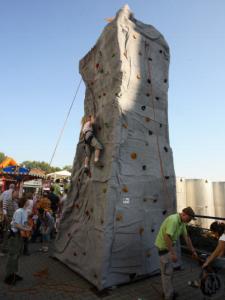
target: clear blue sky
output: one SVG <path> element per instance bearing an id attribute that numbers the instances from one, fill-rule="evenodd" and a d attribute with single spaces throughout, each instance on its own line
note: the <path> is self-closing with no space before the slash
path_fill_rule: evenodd
<path id="1" fill-rule="evenodd" d="M 106 24 L 104 18 L 114 16 L 117 10 L 127 2 L 117 0 L 84 0 L 80 1 L 70 0 L 41 0 L 37 1 L 25 0 L 0 0 L 0 98 L 1 108 L 0 151 L 20 162 L 26 160 L 49 161 L 78 84 L 80 79 L 78 68 L 79 61 L 95 43 Z M 169 102 L 169 117 L 170 141 L 173 149 L 176 175 L 191 178 L 206 178 L 214 180 L 225 180 L 225 123 L 224 119 L 225 109 L 225 0 L 133 0 L 128 2 L 137 19 L 154 26 L 163 34 L 169 44 L 171 52 Z M 80 126 L 80 120 L 83 113 L 84 85 L 82 84 L 68 121 L 65 131 L 54 158 L 52 165 L 62 167 L 73 162 Z"/>

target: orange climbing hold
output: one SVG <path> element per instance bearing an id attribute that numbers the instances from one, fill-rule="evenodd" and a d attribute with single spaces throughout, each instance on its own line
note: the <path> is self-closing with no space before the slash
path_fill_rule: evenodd
<path id="1" fill-rule="evenodd" d="M 123 219 L 123 215 L 120 213 L 118 213 L 116 217 L 117 222 L 118 221 L 121 221 Z"/>
<path id="2" fill-rule="evenodd" d="M 132 152 L 130 156 L 131 156 L 131 159 L 135 160 L 137 158 L 137 154 L 134 152 Z"/>
<path id="3" fill-rule="evenodd" d="M 125 194 L 126 193 L 128 192 L 128 189 L 125 185 L 122 190 Z"/>
<path id="4" fill-rule="evenodd" d="M 142 226 L 139 230 L 139 234 L 142 235 L 144 231 L 144 228 Z"/>

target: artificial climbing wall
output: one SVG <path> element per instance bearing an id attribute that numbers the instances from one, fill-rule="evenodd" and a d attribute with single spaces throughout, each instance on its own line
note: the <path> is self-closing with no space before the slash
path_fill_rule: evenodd
<path id="1" fill-rule="evenodd" d="M 96 136 L 105 148 L 101 157 L 104 166 L 101 170 L 93 166 L 93 156 L 90 165 L 91 175 L 87 176 L 83 171 L 84 151 L 84 144 L 81 138 L 78 144 L 73 166 L 72 183 L 66 206 L 64 210 L 59 232 L 56 239 L 55 256 L 95 285 L 100 290 L 110 286 L 128 282 L 138 277 L 153 273 L 159 269 L 159 260 L 154 244 L 157 232 L 161 223 L 166 216 L 175 210 L 176 197 L 175 186 L 175 177 L 173 164 L 172 151 L 169 144 L 167 100 L 168 82 L 169 48 L 163 37 L 154 27 L 142 23 L 135 19 L 126 5 L 117 14 L 113 21 L 106 26 L 96 44 L 91 50 L 80 62 L 80 72 L 86 85 L 85 105 L 85 113 L 96 115 Z"/>

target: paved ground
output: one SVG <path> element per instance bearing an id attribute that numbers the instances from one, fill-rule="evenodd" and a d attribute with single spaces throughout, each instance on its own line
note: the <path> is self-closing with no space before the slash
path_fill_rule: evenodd
<path id="1" fill-rule="evenodd" d="M 93 300 L 97 299 L 110 300 L 157 300 L 161 299 L 161 287 L 160 276 L 156 276 L 143 280 L 124 285 L 102 293 L 98 295 L 92 285 L 58 261 L 49 257 L 49 254 L 38 252 L 40 244 L 30 244 L 31 256 L 22 256 L 20 260 L 20 274 L 24 277 L 23 281 L 19 282 L 13 287 L 9 287 L 3 283 L 5 265 L 6 261 L 6 257 L 0 257 L 0 300 L 76 300 Z M 191 298 L 197 300 L 205 299 L 198 288 L 192 288 L 187 285 L 188 280 L 192 280 L 199 276 L 200 270 L 197 264 L 184 256 L 184 269 L 180 271 L 175 272 L 174 284 L 179 295 L 179 300 L 190 300 Z M 225 299 L 225 290 L 219 295 L 210 299 L 220 300 Z M 225 282 L 225 277 L 223 278 Z"/>

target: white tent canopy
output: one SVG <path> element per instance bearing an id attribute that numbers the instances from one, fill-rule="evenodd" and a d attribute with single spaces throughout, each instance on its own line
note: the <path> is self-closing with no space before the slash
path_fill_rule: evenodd
<path id="1" fill-rule="evenodd" d="M 55 178 L 53 179 L 67 178 L 71 176 L 71 173 L 70 172 L 66 170 L 61 170 L 63 171 L 59 171 L 52 173 L 47 174 L 47 177 L 50 177 L 48 176 Z"/>

